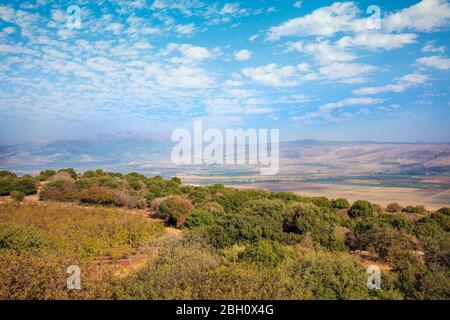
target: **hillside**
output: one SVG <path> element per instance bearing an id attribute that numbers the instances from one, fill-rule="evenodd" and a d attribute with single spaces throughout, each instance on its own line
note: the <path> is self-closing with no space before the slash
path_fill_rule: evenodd
<path id="1" fill-rule="evenodd" d="M 127 174 L 111 173 L 100 170 L 77 173 L 72 169 L 42 171 L 39 176 L 18 177 L 11 172 L 0 172 L 0 190 L 4 196 L 0 200 L 0 299 L 347 299 L 450 299 L 450 208 L 443 208 L 433 212 L 421 206 L 402 207 L 394 203 L 385 208 L 363 200 L 350 203 L 345 199 L 328 199 L 324 197 L 306 197 L 287 192 L 273 192 L 262 190 L 240 190 L 217 184 L 203 187 L 183 185 L 178 177 L 166 180 L 158 176 L 150 178 L 134 173 Z M 66 269 L 70 264 L 81 267 L 82 290 L 67 290 L 66 285 Z M 379 266 L 382 273 L 381 289 L 370 289 L 366 286 L 367 276 L 366 268 L 371 265 Z"/>

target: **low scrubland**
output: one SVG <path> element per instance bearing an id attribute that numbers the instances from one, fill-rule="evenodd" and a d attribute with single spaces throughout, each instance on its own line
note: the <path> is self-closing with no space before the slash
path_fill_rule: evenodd
<path id="1" fill-rule="evenodd" d="M 394 203 L 384 208 L 360 199 L 351 204 L 345 199 L 328 199 L 324 197 L 305 197 L 293 193 L 258 190 L 239 190 L 217 185 L 203 187 L 183 185 L 178 178 L 147 177 L 137 173 L 111 173 L 100 170 L 77 173 L 71 168 L 57 171 L 47 170 L 36 176 L 17 177 L 14 173 L 0 171 L 0 192 L 12 199 L 0 206 L 0 299 L 450 299 L 450 209 L 445 207 L 433 213 L 420 206 L 402 207 Z M 66 286 L 68 265 L 79 265 L 82 271 L 82 289 L 69 291 Z M 368 289 L 366 267 L 371 264 L 383 267 L 381 289 Z M 118 266 L 114 262 L 135 255 L 145 256 L 144 262 L 126 272 L 117 273 Z M 19 192 L 25 195 L 37 194 L 40 201 L 24 202 Z"/>

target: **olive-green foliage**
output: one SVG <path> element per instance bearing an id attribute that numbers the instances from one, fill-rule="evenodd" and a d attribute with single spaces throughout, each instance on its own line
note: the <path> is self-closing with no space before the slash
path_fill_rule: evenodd
<path id="1" fill-rule="evenodd" d="M 334 200 L 333 200 L 331 204 L 333 208 L 338 209 L 346 209 L 350 207 L 349 201 L 343 198 L 339 198 Z"/>
<path id="2" fill-rule="evenodd" d="M 64 169 L 55 175 L 53 170 L 43 171 L 36 179 L 28 175 L 18 178 L 14 173 L 0 171 L 0 194 L 9 195 L 18 186 L 29 193 L 41 179 L 40 200 L 67 201 L 106 206 L 125 206 L 133 209 L 149 206 L 150 210 L 166 220 L 168 225 L 184 229 L 180 232 L 167 234 L 155 241 L 155 237 L 162 235 L 163 224 L 151 220 L 136 210 L 131 215 L 129 210 L 56 204 L 51 202 L 23 203 L 8 201 L 0 207 L 0 299 L 85 298 L 196 299 L 449 299 L 450 235 L 450 211 L 447 207 L 430 214 L 419 206 L 406 208 L 405 213 L 398 213 L 398 206 L 387 209 L 394 214 L 386 214 L 381 207 L 362 200 L 356 201 L 348 211 L 351 220 L 345 213 L 349 207 L 348 201 L 341 198 L 331 201 L 324 197 L 304 197 L 293 193 L 232 189 L 219 184 L 203 187 L 182 185 L 179 178 L 165 179 L 159 176 L 150 178 L 135 172 L 127 174 L 108 172 L 100 169 L 87 171 L 79 177 L 73 169 Z M 367 290 L 365 268 L 354 258 L 346 250 L 368 250 L 370 255 L 391 268 L 382 274 L 382 290 Z M 97 263 L 106 257 L 117 259 L 137 253 L 149 254 L 145 268 L 127 270 L 128 276 L 112 279 L 112 269 Z M 79 264 L 83 270 L 83 291 L 71 292 L 63 289 L 66 277 L 65 269 L 68 264 Z"/>
<path id="3" fill-rule="evenodd" d="M 450 216 L 450 208 L 445 207 L 441 208 L 435 212 L 438 213 L 443 214 L 447 216 Z"/>
<path id="4" fill-rule="evenodd" d="M 314 197 L 307 199 L 315 205 L 319 207 L 327 208 L 331 208 L 332 207 L 332 203 L 328 198 L 324 197 Z"/>
<path id="5" fill-rule="evenodd" d="M 302 203 L 288 207 L 285 212 L 284 230 L 288 232 L 292 232 L 304 235 L 310 234 L 315 242 L 327 248 L 334 250 L 344 248 L 344 243 L 337 238 L 334 231 L 339 222 L 339 220 L 333 212 L 325 208 L 319 208 L 313 204 L 303 203 Z"/>
<path id="6" fill-rule="evenodd" d="M 353 203 L 348 213 L 351 218 L 365 217 L 369 217 L 373 215 L 374 211 L 373 205 L 370 202 L 362 200 L 358 200 Z"/>
<path id="7" fill-rule="evenodd" d="M 55 175 L 56 175 L 56 171 L 51 169 L 49 169 L 40 172 L 38 177 L 39 181 L 45 181 L 49 178 Z"/>
<path id="8" fill-rule="evenodd" d="M 377 253 L 382 259 L 389 260 L 395 259 L 395 256 L 400 252 L 405 252 L 417 249 L 417 242 L 414 237 L 405 231 L 409 227 L 401 228 L 403 227 L 398 228 L 397 225 L 398 220 L 385 219 L 387 217 L 379 217 L 365 218 L 361 217 L 355 219 L 353 230 L 355 237 L 353 245 L 351 245 L 354 249 L 367 250 Z"/>
<path id="9" fill-rule="evenodd" d="M 74 255 L 80 258 L 108 256 L 119 257 L 150 244 L 155 235 L 162 234 L 162 225 L 151 221 L 143 215 L 130 214 L 118 209 L 95 208 L 70 206 L 65 208 L 56 203 L 47 203 L 43 205 L 25 203 L 18 207 L 12 203 L 0 206 L 0 215 L 2 247 L 22 251 L 31 248 L 39 249 L 39 251 L 52 251 Z"/>
<path id="10" fill-rule="evenodd" d="M 414 225 L 414 223 L 407 217 L 399 213 L 395 214 L 383 214 L 379 215 L 379 220 L 398 230 L 402 230 L 408 233 L 412 232 Z"/>
<path id="11" fill-rule="evenodd" d="M 201 294 L 201 288 L 206 278 L 206 274 L 219 266 L 219 260 L 218 256 L 209 251 L 204 245 L 174 240 L 170 240 L 165 242 L 163 246 L 154 249 L 154 253 L 147 266 L 134 275 L 130 276 L 124 283 L 122 287 L 118 288 L 116 294 L 118 299 L 193 299 Z"/>
<path id="12" fill-rule="evenodd" d="M 13 224 L 0 223 L 0 249 L 10 249 L 20 253 L 26 250 L 37 251 L 45 245 L 45 242 L 37 231 L 35 227 L 31 226 L 27 226 L 23 228 L 21 228 Z"/>
<path id="13" fill-rule="evenodd" d="M 43 186 L 39 193 L 40 200 L 49 200 L 66 202 L 75 201 L 79 200 L 80 196 L 79 192 L 80 192 L 79 188 L 77 184 L 71 181 L 65 180 L 56 180 L 49 182 Z"/>
<path id="14" fill-rule="evenodd" d="M 6 177 L 0 177 L 0 196 L 4 196 L 9 195 L 12 190 L 12 186 L 15 179 L 16 178 Z"/>
<path id="15" fill-rule="evenodd" d="M 0 173 L 0 178 L 15 178 L 18 176 L 14 173 L 9 171 L 3 170 L 1 170 Z"/>
<path id="16" fill-rule="evenodd" d="M 430 216 L 425 216 L 416 222 L 414 229 L 414 231 L 415 235 L 419 238 L 423 238 L 428 237 L 434 238 L 439 236 L 445 233 L 444 229 L 443 229 L 437 221 Z"/>
<path id="17" fill-rule="evenodd" d="M 316 255 L 308 256 L 300 259 L 288 260 L 283 269 L 290 280 L 289 285 L 291 293 L 291 299 L 326 299 L 335 300 L 358 299 L 369 299 L 368 290 L 366 286 L 366 270 L 347 254 L 325 253 L 319 253 Z"/>
<path id="18" fill-rule="evenodd" d="M 33 177 L 29 176 L 23 176 L 25 177 L 21 177 L 14 180 L 11 187 L 11 191 L 18 191 L 23 193 L 26 195 L 36 194 L 37 192 L 36 180 Z"/>
<path id="19" fill-rule="evenodd" d="M 239 254 L 239 258 L 243 260 L 265 265 L 266 266 L 275 266 L 283 261 L 287 253 L 285 249 L 277 242 L 265 240 L 261 240 L 252 244 Z"/>
<path id="20" fill-rule="evenodd" d="M 227 213 L 210 210 L 195 211 L 185 219 L 189 228 L 197 228 L 195 232 L 203 234 L 210 244 L 217 248 L 225 248 L 241 242 L 254 242 L 262 239 L 279 240 L 283 239 L 283 212 L 285 205 L 279 200 L 260 199 L 258 200 L 251 200 L 242 205 L 239 211 L 235 213 Z"/>
<path id="21" fill-rule="evenodd" d="M 192 204 L 188 199 L 178 196 L 170 197 L 161 203 L 156 213 L 161 218 L 166 220 L 167 224 L 172 226 L 181 227 L 184 223 L 186 216 L 195 208 Z"/>
<path id="22" fill-rule="evenodd" d="M 73 179 L 77 179 L 78 178 L 78 174 L 76 172 L 73 168 L 64 168 L 57 171 L 60 172 L 65 172 L 69 174 Z"/>
<path id="23" fill-rule="evenodd" d="M 409 213 L 425 214 L 427 212 L 424 206 L 420 205 L 416 206 L 408 206 L 402 209 L 402 212 Z"/>
<path id="24" fill-rule="evenodd" d="M 213 213 L 209 211 L 202 209 L 197 209 L 193 211 L 188 215 L 187 215 L 186 219 L 183 225 L 183 227 L 190 229 L 191 229 L 203 226 L 212 225 L 215 223 L 215 217 Z"/>
<path id="25" fill-rule="evenodd" d="M 285 203 L 302 202 L 306 201 L 307 200 L 303 197 L 294 193 L 290 192 L 271 192 L 269 198 L 272 199 L 276 199 L 284 201 Z"/>

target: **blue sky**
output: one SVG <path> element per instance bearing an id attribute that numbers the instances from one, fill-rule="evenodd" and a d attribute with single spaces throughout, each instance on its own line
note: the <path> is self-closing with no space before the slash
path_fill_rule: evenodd
<path id="1" fill-rule="evenodd" d="M 206 127 L 224 128 L 279 128 L 282 140 L 305 139 L 403 141 L 450 141 L 449 55 L 450 3 L 443 0 L 423 0 L 338 2 L 317 0 L 291 1 L 206 1 L 202 0 L 74 1 L 38 1 L 1 1 L 0 14 L 0 143 L 62 139 L 84 139 L 92 136 L 126 133 L 164 136 L 176 128 L 191 128 L 194 119 L 203 119 Z M 77 4 L 81 10 L 81 29 L 71 29 L 67 24 L 67 7 Z M 366 10 L 371 4 L 381 8 L 381 28 L 374 28 Z"/>

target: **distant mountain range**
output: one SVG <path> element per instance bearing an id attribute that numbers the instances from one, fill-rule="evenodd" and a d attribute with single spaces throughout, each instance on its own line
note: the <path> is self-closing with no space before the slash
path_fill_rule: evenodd
<path id="1" fill-rule="evenodd" d="M 236 166 L 232 168 L 217 166 L 189 166 L 179 167 L 172 164 L 170 160 L 170 151 L 174 144 L 167 139 L 142 137 L 132 136 L 115 136 L 101 137 L 89 140 L 73 140 L 42 143 L 28 143 L 0 145 L 0 168 L 16 171 L 20 173 L 35 172 L 48 168 L 72 167 L 80 171 L 95 168 L 119 171 L 137 171 L 145 174 L 180 175 L 226 175 L 228 171 L 243 175 L 257 174 L 258 170 L 248 166 Z M 368 141 L 347 142 L 331 141 L 300 140 L 280 144 L 281 169 L 278 176 L 292 176 L 307 177 L 316 176 L 363 175 L 381 173 L 419 175 L 441 174 L 446 175 L 450 174 L 450 143 L 383 143 Z"/>

